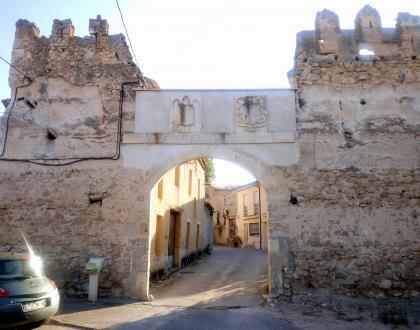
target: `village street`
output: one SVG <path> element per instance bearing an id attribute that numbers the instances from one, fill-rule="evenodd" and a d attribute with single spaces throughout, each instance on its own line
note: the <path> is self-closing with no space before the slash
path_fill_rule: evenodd
<path id="1" fill-rule="evenodd" d="M 262 293 L 266 290 L 267 278 L 267 256 L 265 252 L 248 249 L 239 249 L 216 247 L 213 254 L 202 259 L 196 264 L 184 268 L 177 272 L 168 280 L 152 285 L 151 292 L 154 297 L 153 302 L 136 302 L 132 300 L 112 299 L 101 299 L 95 304 L 88 303 L 85 299 L 72 299 L 64 298 L 61 310 L 48 325 L 39 328 L 43 330 L 90 329 L 250 329 L 360 329 L 387 329 L 393 326 L 379 323 L 372 316 L 370 311 L 366 309 L 364 313 L 360 313 L 360 306 L 355 314 L 345 307 L 346 301 L 334 298 L 319 304 L 319 298 L 309 301 L 298 300 L 292 303 L 268 304 L 262 300 Z M 355 301 L 350 301 L 350 305 L 355 305 Z M 337 312 L 337 305 L 342 308 Z M 335 305 L 330 302 L 335 300 Z"/>
<path id="2" fill-rule="evenodd" d="M 197 263 L 181 270 L 176 273 L 168 280 L 152 285 L 151 294 L 155 297 L 152 302 L 146 303 L 112 300 L 100 301 L 96 304 L 91 304 L 73 299 L 64 299 L 61 313 L 56 316 L 49 325 L 42 326 L 41 329 L 105 329 L 109 328 L 118 329 L 269 329 L 277 328 L 294 329 L 287 321 L 281 318 L 268 308 L 262 307 L 262 292 L 267 288 L 267 253 L 249 249 L 239 249 L 216 247 L 213 254 L 204 258 Z"/>

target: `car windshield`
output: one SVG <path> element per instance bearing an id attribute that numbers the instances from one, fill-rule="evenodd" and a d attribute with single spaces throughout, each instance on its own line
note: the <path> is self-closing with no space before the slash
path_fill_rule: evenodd
<path id="1" fill-rule="evenodd" d="M 0 279 L 7 279 L 14 278 L 29 277 L 36 276 L 36 272 L 31 266 L 30 259 L 11 259 L 1 260 L 0 258 Z"/>

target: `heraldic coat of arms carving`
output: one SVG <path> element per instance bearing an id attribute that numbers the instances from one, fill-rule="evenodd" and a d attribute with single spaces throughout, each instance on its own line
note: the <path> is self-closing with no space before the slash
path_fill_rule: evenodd
<path id="1" fill-rule="evenodd" d="M 191 102 L 189 96 L 184 96 L 182 99 L 176 98 L 172 101 L 173 121 L 173 126 L 177 132 L 191 132 L 195 129 L 198 124 L 196 118 L 198 115 L 200 104 L 199 100 L 195 99 L 194 98 Z"/>
<path id="2" fill-rule="evenodd" d="M 237 122 L 238 126 L 243 127 L 247 131 L 251 132 L 255 132 L 257 129 L 265 126 L 267 122 L 266 97 L 264 96 L 245 96 L 243 97 L 239 97 L 236 101 L 237 118 Z"/>

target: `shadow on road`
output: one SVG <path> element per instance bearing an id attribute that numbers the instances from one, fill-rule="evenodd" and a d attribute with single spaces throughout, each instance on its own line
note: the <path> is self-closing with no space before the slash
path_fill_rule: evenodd
<path id="1" fill-rule="evenodd" d="M 53 319 L 54 325 L 69 329 L 141 329 L 145 328 L 158 329 L 176 328 L 181 329 L 219 329 L 218 325 L 222 319 L 223 328 L 229 329 L 248 328 L 269 329 L 273 328 L 272 320 L 282 321 L 272 317 L 266 318 L 261 315 L 269 312 L 261 307 L 262 303 L 261 295 L 267 287 L 267 253 L 262 251 L 227 248 L 218 248 L 214 249 L 214 254 L 201 260 L 197 264 L 181 269 L 168 280 L 160 283 L 150 290 L 156 299 L 151 302 L 143 302 L 130 299 L 117 298 L 107 299 L 103 298 L 94 303 L 90 303 L 84 298 L 64 298 L 58 314 Z M 203 319 L 207 325 L 202 324 Z"/>

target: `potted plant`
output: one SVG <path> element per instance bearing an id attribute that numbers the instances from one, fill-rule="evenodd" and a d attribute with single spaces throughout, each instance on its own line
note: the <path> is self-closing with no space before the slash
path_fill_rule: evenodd
<path id="1" fill-rule="evenodd" d="M 241 246 L 242 245 L 242 241 L 240 237 L 239 236 L 235 234 L 232 239 L 232 243 L 235 248 L 237 248 Z"/>

